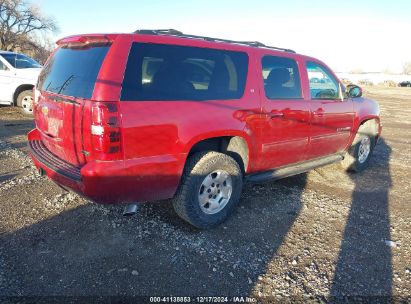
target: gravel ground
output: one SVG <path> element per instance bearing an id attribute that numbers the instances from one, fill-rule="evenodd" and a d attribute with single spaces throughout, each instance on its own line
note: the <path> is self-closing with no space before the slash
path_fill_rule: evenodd
<path id="1" fill-rule="evenodd" d="M 374 88 L 366 89 L 366 94 L 380 102 L 384 127 L 382 139 L 376 148 L 368 170 L 360 174 L 347 174 L 336 164 L 283 180 L 257 185 L 246 185 L 238 209 L 224 225 L 209 231 L 196 230 L 177 217 L 167 201 L 141 205 L 137 216 L 123 219 L 121 207 L 96 205 L 74 194 L 66 192 L 46 178 L 38 176 L 27 155 L 25 134 L 34 126 L 32 120 L 21 115 L 16 108 L 0 107 L 0 296 L 159 296 L 249 296 L 261 302 L 309 300 L 324 301 L 344 296 L 394 296 L 396 300 L 411 301 L 411 208 L 410 190 L 411 90 L 407 88 Z M 388 298 L 364 298 L 372 301 Z"/>

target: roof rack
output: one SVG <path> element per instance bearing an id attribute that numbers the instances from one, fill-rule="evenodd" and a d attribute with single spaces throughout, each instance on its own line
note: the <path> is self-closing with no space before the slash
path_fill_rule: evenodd
<path id="1" fill-rule="evenodd" d="M 173 29 L 159 29 L 155 30 L 141 29 L 135 31 L 134 34 L 153 35 L 166 35 L 192 39 L 201 39 L 206 41 L 217 42 L 223 42 L 227 43 L 244 45 L 253 47 L 264 48 L 272 49 L 292 53 L 296 53 L 294 50 L 276 47 L 266 45 L 260 42 L 256 41 L 237 41 L 210 37 L 193 35 L 185 34 L 180 31 Z"/>

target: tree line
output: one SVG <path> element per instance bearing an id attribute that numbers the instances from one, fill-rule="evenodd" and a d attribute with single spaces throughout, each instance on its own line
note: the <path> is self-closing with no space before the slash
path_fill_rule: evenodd
<path id="1" fill-rule="evenodd" d="M 47 36 L 50 33 L 57 31 L 57 25 L 54 19 L 43 15 L 39 7 L 20 0 L 0 0 L 0 50 L 13 51 L 24 53 L 32 57 L 43 64 L 54 47 L 54 45 Z"/>

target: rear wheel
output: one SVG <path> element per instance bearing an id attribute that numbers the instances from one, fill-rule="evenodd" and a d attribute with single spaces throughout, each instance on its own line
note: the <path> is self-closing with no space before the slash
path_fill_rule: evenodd
<path id="1" fill-rule="evenodd" d="M 26 90 L 19 93 L 19 94 L 17 98 L 17 105 L 20 109 L 21 108 L 22 113 L 26 115 L 33 115 L 33 92 L 30 90 Z"/>
<path id="2" fill-rule="evenodd" d="M 237 204 L 240 198 L 242 187 L 242 172 L 237 162 L 231 157 L 225 154 L 216 152 L 200 152 L 190 157 L 187 162 L 179 188 L 173 200 L 173 206 L 177 214 L 182 218 L 197 228 L 204 229 L 210 228 L 220 224 L 226 220 L 232 212 Z"/>
<path id="3" fill-rule="evenodd" d="M 372 127 L 366 123 L 360 127 L 357 133 L 352 145 L 347 152 L 344 159 L 342 163 L 344 168 L 349 171 L 360 172 L 368 167 L 372 152 L 374 148 L 375 144 L 375 134 Z"/>

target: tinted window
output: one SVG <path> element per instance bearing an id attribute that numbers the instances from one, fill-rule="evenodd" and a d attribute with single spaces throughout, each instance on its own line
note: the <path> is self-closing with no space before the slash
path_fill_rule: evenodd
<path id="1" fill-rule="evenodd" d="M 39 78 L 38 87 L 42 90 L 63 95 L 89 99 L 91 98 L 99 70 L 110 46 L 96 46 L 85 48 L 59 48 L 44 68 Z"/>
<path id="2" fill-rule="evenodd" d="M 338 82 L 325 68 L 320 65 L 316 63 L 311 62 L 307 62 L 307 69 L 310 87 L 310 93 L 312 99 L 339 99 L 339 89 Z"/>
<path id="3" fill-rule="evenodd" d="M 155 44 L 133 43 L 130 53 L 122 87 L 121 100 L 201 100 L 238 99 L 243 95 L 248 67 L 248 57 L 246 53 L 201 48 Z"/>
<path id="4" fill-rule="evenodd" d="M 262 68 L 265 92 L 266 97 L 270 99 L 296 99 L 301 98 L 301 89 L 300 78 L 296 61 L 292 59 L 288 58 L 272 56 L 265 56 L 262 60 Z"/>
<path id="5" fill-rule="evenodd" d="M 15 68 L 19 69 L 32 68 L 41 68 L 41 65 L 33 59 L 29 57 L 25 56 L 21 54 L 3 54 L 2 56 Z"/>

